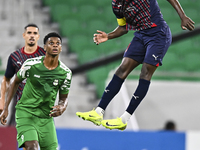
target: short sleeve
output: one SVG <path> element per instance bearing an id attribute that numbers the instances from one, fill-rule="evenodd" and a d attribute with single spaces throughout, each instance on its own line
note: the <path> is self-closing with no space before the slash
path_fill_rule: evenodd
<path id="1" fill-rule="evenodd" d="M 8 59 L 7 66 L 5 74 L 6 79 L 7 78 L 12 78 L 14 76 L 15 72 L 15 68 L 12 63 L 12 59 L 11 54 Z"/>
<path id="2" fill-rule="evenodd" d="M 63 83 L 60 87 L 60 91 L 59 89 L 60 94 L 68 94 L 69 92 L 70 87 L 71 85 L 72 73 L 70 70 L 66 75 L 66 77 Z"/>

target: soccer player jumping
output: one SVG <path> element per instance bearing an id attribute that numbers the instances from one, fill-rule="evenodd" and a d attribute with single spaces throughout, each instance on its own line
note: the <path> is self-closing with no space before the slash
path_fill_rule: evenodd
<path id="1" fill-rule="evenodd" d="M 152 76 L 155 71 L 158 67 L 162 65 L 162 61 L 168 49 L 171 44 L 172 39 L 171 32 L 160 11 L 160 9 L 156 0 L 113 0 L 112 5 L 113 11 L 117 19 L 118 27 L 113 31 L 108 34 L 102 31 L 97 30 L 98 34 L 94 34 L 93 40 L 97 45 L 106 41 L 112 39 L 119 37 L 125 34 L 130 30 L 135 30 L 134 36 L 131 42 L 128 46 L 124 54 L 122 62 L 116 71 L 112 79 L 106 88 L 101 99 L 99 104 L 94 110 L 87 112 L 77 112 L 76 115 L 84 119 L 92 122 L 97 125 L 102 125 L 109 129 L 115 129 L 124 130 L 126 127 L 129 119 L 145 96 L 147 94 Z M 142 67 L 139 80 L 139 83 L 135 91 L 125 112 L 117 119 L 103 120 L 103 115 L 106 108 L 115 95 L 118 93 L 124 81 L 131 71 L 140 64 L 142 64 Z M 183 30 L 194 30 L 194 22 L 190 18 L 186 16 L 178 0 L 167 0 L 174 8 L 177 12 L 181 20 L 181 26 Z"/>

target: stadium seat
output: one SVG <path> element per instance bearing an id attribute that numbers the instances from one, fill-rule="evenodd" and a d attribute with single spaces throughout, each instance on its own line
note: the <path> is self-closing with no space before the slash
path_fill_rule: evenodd
<path id="1" fill-rule="evenodd" d="M 55 5 L 51 7 L 51 12 L 52 20 L 55 22 L 61 23 L 66 19 L 72 17 L 70 18 L 74 17 L 72 15 L 74 14 L 70 6 L 63 4 L 55 4 Z"/>
<path id="2" fill-rule="evenodd" d="M 90 82 L 95 83 L 95 84 L 97 87 L 97 94 L 99 98 L 102 94 L 104 90 L 105 86 L 105 81 L 108 75 L 108 73 L 106 67 L 103 66 L 103 67 L 96 68 L 91 70 L 87 72 L 88 80 Z"/>
<path id="3" fill-rule="evenodd" d="M 116 28 L 117 26 L 117 20 L 113 12 L 112 7 L 113 6 L 105 6 L 105 8 L 104 6 L 101 14 L 102 20 L 109 24 L 114 25 L 112 24 L 116 24 Z"/>
<path id="4" fill-rule="evenodd" d="M 67 37 L 71 37 L 76 34 L 82 34 L 85 30 L 85 29 L 82 23 L 77 19 L 72 18 L 68 18 L 64 20 L 62 24 L 60 24 L 60 28 L 61 32 L 62 35 Z"/>
<path id="5" fill-rule="evenodd" d="M 108 7 L 112 8 L 112 1 L 110 0 L 94 0 L 94 4 L 98 9 L 102 9 L 106 7 Z"/>
<path id="6" fill-rule="evenodd" d="M 168 24 L 172 33 L 172 35 L 178 34 L 182 32 L 184 32 L 181 27 L 181 21 L 178 20 L 177 22 L 168 22 Z"/>
<path id="7" fill-rule="evenodd" d="M 43 4 L 49 6 L 54 6 L 52 5 L 57 4 L 57 1 L 53 0 L 43 0 Z"/>
<path id="8" fill-rule="evenodd" d="M 198 53 L 187 53 L 189 54 L 185 55 L 185 67 L 186 71 L 191 72 L 195 72 L 200 71 L 200 66 L 199 68 L 200 64 L 200 60 L 199 62 L 200 54 Z"/>
<path id="9" fill-rule="evenodd" d="M 182 65 L 182 62 L 180 58 L 175 53 L 171 52 L 167 52 L 163 60 L 163 66 L 158 69 L 161 71 L 184 71 L 184 62 Z"/>
<path id="10" fill-rule="evenodd" d="M 88 22 L 91 20 L 96 19 L 99 17 L 99 12 L 96 8 L 95 6 L 91 5 L 82 5 L 78 8 L 79 10 L 78 9 L 79 17 L 79 18 L 81 21 Z"/>
<path id="11" fill-rule="evenodd" d="M 95 60 L 95 59 L 99 58 L 99 54 L 98 50 L 95 49 L 86 48 L 82 49 L 82 50 L 78 52 L 78 57 L 80 64 L 82 64 Z"/>
<path id="12" fill-rule="evenodd" d="M 77 52 L 78 54 L 78 52 L 83 50 L 84 49 L 88 48 L 95 43 L 92 42 L 92 39 L 87 37 L 88 36 L 83 35 L 79 35 L 79 34 L 77 35 L 72 36 L 74 37 L 69 38 L 69 47 L 72 52 Z"/>
<path id="13" fill-rule="evenodd" d="M 187 55 L 188 53 L 193 51 L 192 47 L 193 43 L 194 42 L 190 39 L 186 40 L 184 40 L 179 42 L 172 45 L 171 45 L 169 49 L 171 50 L 169 51 L 172 51 L 178 55 L 181 56 Z"/>
<path id="14" fill-rule="evenodd" d="M 95 31 L 99 30 L 103 31 L 108 32 L 107 30 L 107 26 L 105 22 L 102 20 L 95 19 L 93 20 L 89 20 L 91 21 L 87 22 L 87 27 L 88 31 L 87 29 L 88 35 L 89 36 L 93 36 L 94 33 L 98 33 Z"/>
<path id="15" fill-rule="evenodd" d="M 187 16 L 191 18 L 194 22 L 200 22 L 199 13 L 199 9 L 189 8 L 185 8 L 184 10 Z"/>

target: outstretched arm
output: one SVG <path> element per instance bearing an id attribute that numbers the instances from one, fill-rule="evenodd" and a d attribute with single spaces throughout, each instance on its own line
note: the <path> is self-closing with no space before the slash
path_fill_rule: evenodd
<path id="1" fill-rule="evenodd" d="M 192 30 L 195 28 L 194 25 L 195 23 L 188 17 L 187 17 L 182 8 L 178 0 L 168 0 L 168 1 L 174 8 L 177 12 L 181 20 L 181 26 L 183 30 L 187 30 L 187 29 L 191 31 Z"/>
<path id="2" fill-rule="evenodd" d="M 0 115 L 3 110 L 5 102 L 5 98 L 7 91 L 8 93 L 8 88 L 10 83 L 10 79 L 12 78 L 6 78 L 4 75 L 1 85 L 1 90 L 0 94 L 1 92 L 0 103 Z"/>
<path id="3" fill-rule="evenodd" d="M 16 92 L 17 88 L 18 88 L 19 84 L 21 81 L 16 75 L 14 79 L 14 80 L 10 85 L 8 91 L 7 97 L 3 111 L 0 117 L 1 123 L 4 125 L 6 125 L 7 120 L 6 119 L 8 115 L 8 107 L 11 101 L 11 100 Z"/>
<path id="4" fill-rule="evenodd" d="M 58 105 L 52 107 L 53 109 L 52 111 L 51 109 L 49 116 L 52 117 L 56 117 L 62 115 L 65 110 L 66 110 L 68 103 L 67 99 L 68 95 L 69 94 L 59 94 L 59 100 Z"/>
<path id="5" fill-rule="evenodd" d="M 102 31 L 97 30 L 98 34 L 94 34 L 93 40 L 97 45 L 110 39 L 113 39 L 121 36 L 127 33 L 128 31 L 126 30 L 126 26 L 118 26 L 115 30 L 109 33 L 108 34 Z"/>

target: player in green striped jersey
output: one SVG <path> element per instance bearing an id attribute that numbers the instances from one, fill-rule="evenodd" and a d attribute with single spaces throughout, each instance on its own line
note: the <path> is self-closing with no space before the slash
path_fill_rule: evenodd
<path id="1" fill-rule="evenodd" d="M 62 50 L 61 44 L 62 40 L 60 36 L 56 33 L 52 32 L 45 36 L 44 41 L 44 48 L 46 51 L 46 55 L 29 59 L 26 60 L 21 68 L 18 72 L 13 81 L 10 87 L 4 109 L 0 117 L 2 124 L 6 125 L 6 118 L 8 114 L 8 107 L 13 95 L 15 92 L 20 82 L 27 80 L 20 100 L 16 106 L 16 120 L 17 138 L 19 147 L 24 147 L 28 150 L 31 149 L 38 150 L 38 143 L 41 150 L 56 150 L 58 146 L 57 137 L 54 123 L 53 118 L 59 116 L 66 110 L 67 104 L 67 99 L 70 87 L 72 74 L 70 69 L 66 66 L 58 59 L 59 55 Z M 54 105 L 57 95 L 59 90 L 59 100 L 58 105 Z"/>

